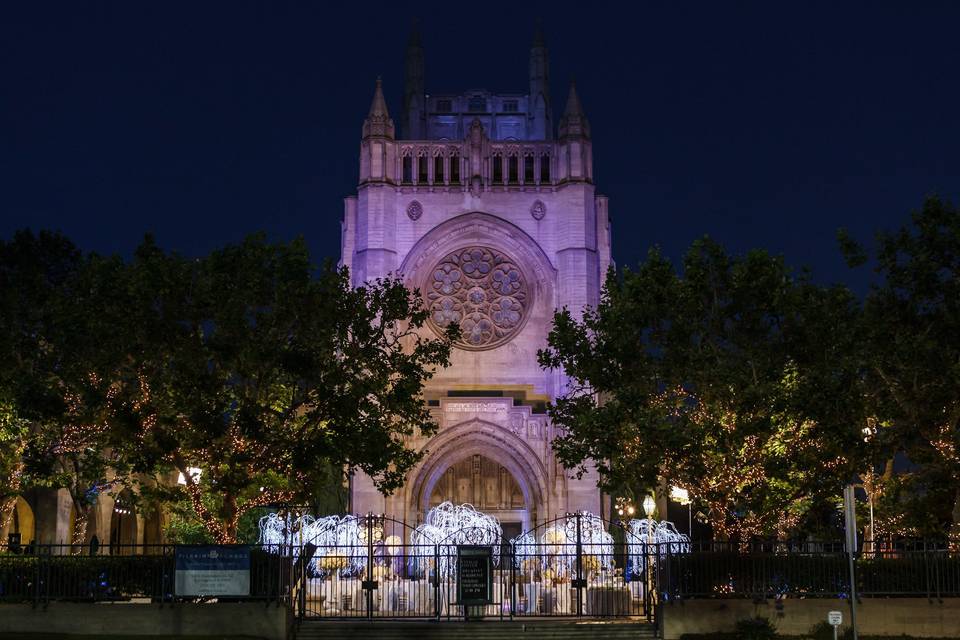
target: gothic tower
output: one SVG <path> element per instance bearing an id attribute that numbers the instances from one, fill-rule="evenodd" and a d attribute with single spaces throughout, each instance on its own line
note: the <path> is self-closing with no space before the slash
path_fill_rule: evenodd
<path id="1" fill-rule="evenodd" d="M 387 497 L 378 493 L 370 479 L 360 474 L 352 480 L 352 511 L 383 513 L 415 525 L 429 508 L 440 501 L 466 502 L 501 519 L 506 536 L 578 508 L 601 514 L 601 500 L 594 471 L 579 479 L 557 462 L 550 445 L 556 433 L 544 410 L 545 404 L 564 392 L 563 373 L 539 369 L 535 353 L 545 345 L 555 308 L 576 310 L 598 303 L 602 279 L 611 262 L 608 201 L 594 190 L 590 125 L 573 84 L 556 131 L 551 111 L 547 46 L 538 27 L 530 49 L 528 93 L 505 93 L 476 90 L 459 93 L 428 94 L 425 90 L 423 48 L 415 30 L 407 49 L 402 121 L 398 138 L 378 78 L 368 115 L 362 127 L 358 194 L 346 198 L 342 232 L 342 263 L 350 268 L 353 285 L 392 273 L 399 274 L 422 295 L 431 315 L 424 331 L 433 336 L 449 323 L 459 323 L 463 337 L 451 356 L 452 365 L 435 376 L 426 387 L 424 399 L 440 428 L 433 437 L 414 437 L 409 445 L 429 450 L 401 490 Z"/>

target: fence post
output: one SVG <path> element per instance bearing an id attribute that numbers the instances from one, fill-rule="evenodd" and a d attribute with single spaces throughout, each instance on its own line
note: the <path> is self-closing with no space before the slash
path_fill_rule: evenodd
<path id="1" fill-rule="evenodd" d="M 298 620 L 302 622 L 305 616 L 306 602 L 306 595 L 307 562 L 301 562 L 298 567 L 297 563 L 294 563 L 294 567 L 300 575 L 294 576 L 297 586 L 297 593 Z M 293 562 L 293 554 L 291 549 L 290 557 Z M 301 548 L 300 555 L 303 556 L 303 548 Z"/>
<path id="2" fill-rule="evenodd" d="M 513 616 L 516 615 L 517 605 L 517 556 L 516 543 L 511 539 L 510 544 L 510 619 L 513 620 Z"/>
<path id="3" fill-rule="evenodd" d="M 577 511 L 575 515 L 576 531 L 576 545 L 575 549 L 576 557 L 576 570 L 577 578 L 574 585 L 576 590 L 577 598 L 577 616 L 582 618 L 583 612 L 583 595 L 586 582 L 583 576 L 582 547 L 581 519 L 582 515 L 581 511 Z"/>
<path id="4" fill-rule="evenodd" d="M 367 540 L 367 569 L 364 583 L 362 586 L 366 594 L 366 617 L 370 620 L 373 616 L 373 593 L 376 583 L 374 580 L 374 562 L 373 543 L 374 517 L 372 513 L 368 512 L 366 518 Z"/>
<path id="5" fill-rule="evenodd" d="M 441 607 L 440 606 L 440 545 L 436 543 L 433 547 L 433 576 L 427 575 L 427 579 L 433 582 L 433 611 L 437 618 L 437 622 L 440 622 Z"/>
<path id="6" fill-rule="evenodd" d="M 40 595 L 39 591 L 40 589 L 40 553 L 34 556 L 34 573 L 33 596 L 33 606 L 34 610 L 38 606 Z"/>
<path id="7" fill-rule="evenodd" d="M 942 590 L 941 565 L 942 559 L 946 557 L 946 551 L 942 552 L 936 549 L 934 557 L 934 569 L 935 577 L 936 595 L 938 602 L 942 602 Z"/>

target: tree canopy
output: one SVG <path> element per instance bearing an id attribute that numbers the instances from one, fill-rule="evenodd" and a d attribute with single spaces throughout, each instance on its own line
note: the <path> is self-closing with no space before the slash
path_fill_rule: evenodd
<path id="1" fill-rule="evenodd" d="M 122 472 L 123 465 L 111 457 L 112 451 L 101 446 L 105 426 L 93 417 L 100 412 L 103 387 L 94 374 L 106 354 L 101 348 L 98 314 L 84 279 L 100 260 L 84 256 L 66 237 L 49 231 L 36 234 L 25 231 L 0 244 L 0 351 L 7 366 L 0 375 L 0 442 L 11 443 L 0 454 L 3 486 L 0 490 L 0 526 L 6 520 L 16 494 L 27 486 L 43 486 L 67 489 L 76 512 L 75 540 L 83 541 L 87 511 L 96 489 L 111 467 L 113 473 Z"/>
<path id="2" fill-rule="evenodd" d="M 942 530 L 944 524 L 953 522 L 953 534 L 960 534 L 960 427 L 960 210 L 938 198 L 929 198 L 909 222 L 893 232 L 879 233 L 873 255 L 841 235 L 848 260 L 856 266 L 872 258 L 877 280 L 865 298 L 861 338 L 869 350 L 869 366 L 865 369 L 866 383 L 871 392 L 871 411 L 879 418 L 871 425 L 871 443 L 889 462 L 887 469 L 892 468 L 894 459 L 900 459 L 903 472 L 880 474 L 873 478 L 881 515 L 881 533 L 918 535 Z"/>
<path id="3" fill-rule="evenodd" d="M 12 478 L 33 469 L 36 482 L 70 487 L 80 518 L 100 491 L 127 488 L 167 503 L 188 500 L 195 515 L 214 539 L 235 541 L 240 516 L 264 504 L 305 504 L 353 471 L 365 471 L 384 492 L 395 489 L 421 454 L 407 447 L 408 436 L 436 428 L 419 394 L 425 381 L 448 362 L 452 336 L 429 340 L 417 332 L 428 316 L 417 294 L 392 277 L 351 288 L 346 269 L 312 266 L 304 242 L 268 243 L 259 235 L 195 259 L 160 250 L 149 237 L 130 261 L 82 254 L 60 236 L 21 234 L 3 248 L 3 351 L 16 365 L 7 369 L 0 388 L 3 405 L 0 438 L 23 444 L 15 451 L 5 450 L 0 469 Z"/>
<path id="4" fill-rule="evenodd" d="M 629 496 L 658 487 L 659 479 L 689 489 L 717 534 L 728 538 L 793 533 L 822 507 L 860 468 L 862 405 L 859 390 L 860 361 L 856 337 L 858 301 L 846 288 L 815 286 L 804 273 L 795 274 L 778 258 L 757 250 L 742 256 L 729 256 L 718 243 L 705 239 L 693 243 L 679 271 L 655 249 L 636 270 L 608 276 L 599 307 L 586 310 L 581 319 L 568 309 L 557 312 L 547 348 L 538 354 L 543 367 L 562 368 L 569 379 L 568 391 L 550 407 L 550 415 L 563 434 L 553 444 L 560 459 L 570 467 L 595 460 L 607 491 Z"/>

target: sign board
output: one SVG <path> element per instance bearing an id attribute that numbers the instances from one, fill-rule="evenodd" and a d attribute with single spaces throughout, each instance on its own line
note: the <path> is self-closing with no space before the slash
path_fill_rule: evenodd
<path id="1" fill-rule="evenodd" d="M 457 594 L 457 604 L 469 606 L 492 604 L 492 593 L 492 547 L 484 546 L 460 545 L 458 549 Z"/>
<path id="2" fill-rule="evenodd" d="M 828 614 L 828 621 L 830 625 L 835 626 L 840 626 L 843 620 L 842 611 L 830 611 Z"/>
<path id="3" fill-rule="evenodd" d="M 175 596 L 250 596 L 250 548 L 245 546 L 209 546 L 176 546 L 175 551 Z"/>
<path id="4" fill-rule="evenodd" d="M 14 551 L 18 551 L 20 547 L 21 543 L 21 533 L 10 532 L 8 535 L 8 539 L 7 543 L 10 550 Z"/>

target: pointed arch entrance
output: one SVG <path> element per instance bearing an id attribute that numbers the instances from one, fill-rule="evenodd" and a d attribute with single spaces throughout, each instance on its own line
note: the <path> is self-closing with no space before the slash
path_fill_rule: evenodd
<path id="1" fill-rule="evenodd" d="M 487 496 L 497 496 L 497 504 L 486 505 L 481 510 L 496 516 L 506 523 L 514 523 L 524 529 L 534 526 L 549 510 L 548 474 L 542 460 L 525 441 L 500 425 L 478 419 L 473 419 L 445 428 L 427 444 L 428 453 L 412 475 L 413 480 L 408 496 L 408 512 L 416 515 L 419 522 L 437 497 L 450 493 L 457 501 L 474 503 L 479 496 L 483 503 Z M 488 487 L 485 482 L 500 482 L 500 486 Z M 472 495 L 474 500 L 461 500 Z"/>

